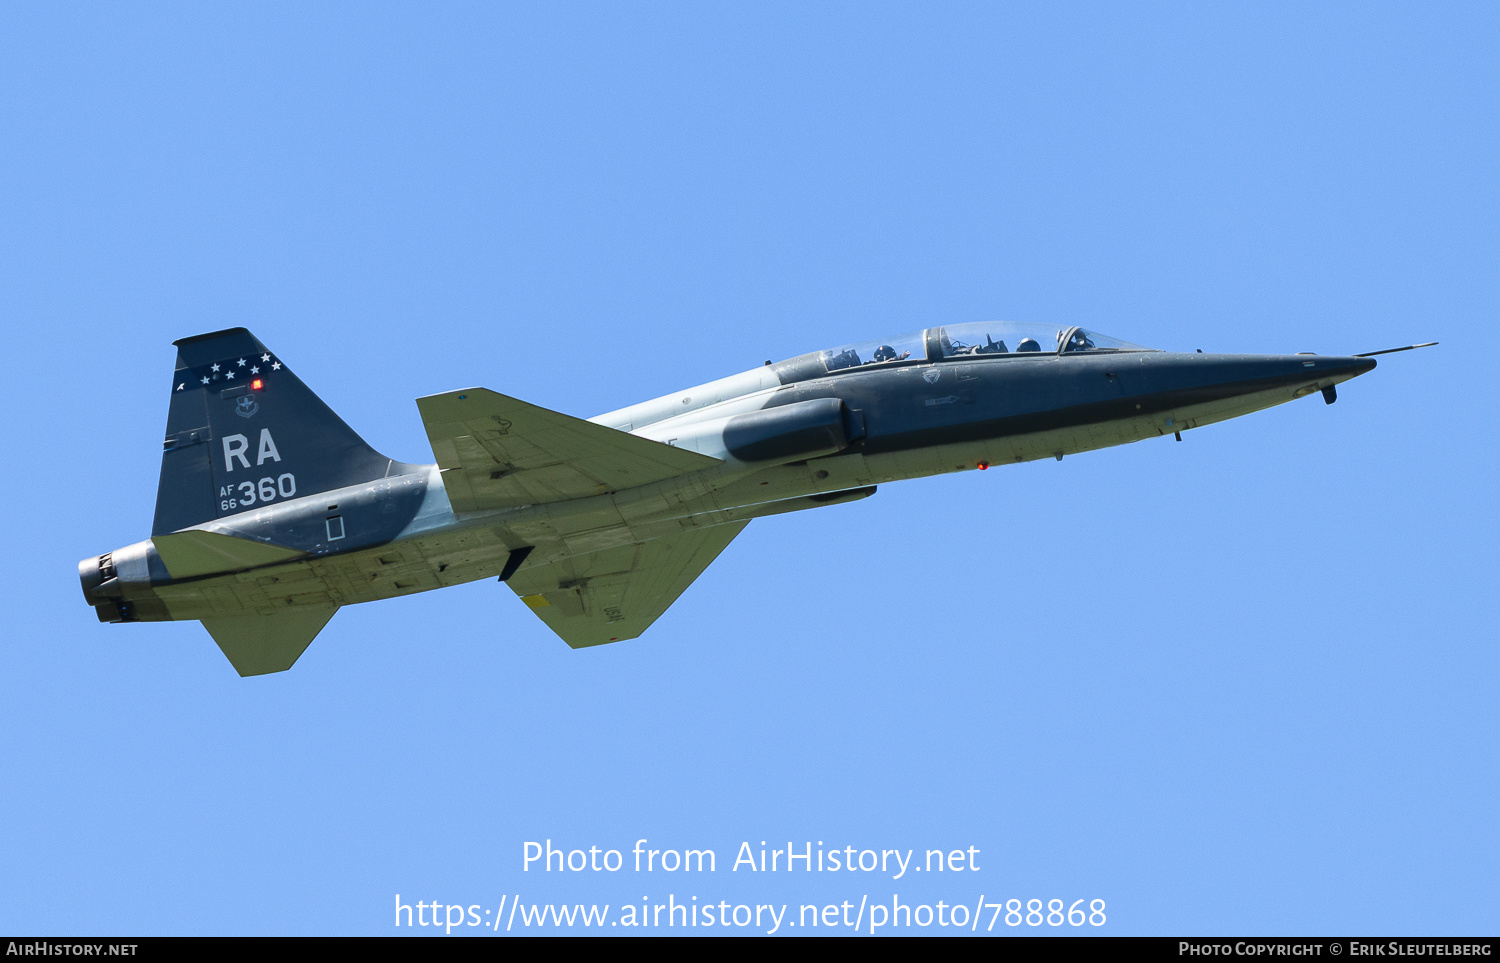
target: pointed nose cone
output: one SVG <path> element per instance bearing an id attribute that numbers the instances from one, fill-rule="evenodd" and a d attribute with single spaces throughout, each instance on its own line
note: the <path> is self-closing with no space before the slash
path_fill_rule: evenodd
<path id="1" fill-rule="evenodd" d="M 1257 364 L 1264 377 L 1283 384 L 1295 385 L 1301 382 L 1340 383 L 1361 375 L 1376 367 L 1375 359 L 1349 356 L 1296 355 L 1292 356 L 1267 356 Z"/>
<path id="2" fill-rule="evenodd" d="M 1345 382 L 1375 368 L 1375 359 L 1351 356 L 1289 355 L 1243 355 L 1163 354 L 1157 359 L 1149 359 L 1142 364 L 1155 368 L 1153 379 L 1143 379 L 1143 395 L 1159 395 L 1150 401 L 1153 407 L 1183 409 L 1198 405 L 1228 403 L 1233 399 L 1246 398 L 1245 405 L 1231 405 L 1235 413 L 1222 416 L 1229 417 L 1303 397 Z M 1222 417 L 1205 411 L 1203 417 Z"/>
<path id="3" fill-rule="evenodd" d="M 1374 358 L 1349 356 L 1347 357 L 1333 357 L 1321 359 L 1328 367 L 1320 365 L 1317 369 L 1320 373 L 1327 372 L 1331 374 L 1343 376 L 1347 379 L 1359 376 L 1375 368 L 1378 364 Z"/>
<path id="4" fill-rule="evenodd" d="M 1315 366 L 1306 370 L 1313 372 L 1320 380 L 1328 385 L 1326 391 L 1332 392 L 1332 385 L 1353 379 L 1377 367 L 1375 359 L 1371 358 L 1349 356 L 1317 357 Z"/>

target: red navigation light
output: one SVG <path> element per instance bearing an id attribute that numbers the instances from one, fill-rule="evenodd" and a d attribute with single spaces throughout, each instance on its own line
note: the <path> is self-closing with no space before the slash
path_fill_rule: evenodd
<path id="1" fill-rule="evenodd" d="M 979 461 L 977 464 L 977 468 L 980 470 L 986 470 L 989 466 L 989 461 Z"/>
<path id="2" fill-rule="evenodd" d="M 252 389 L 256 390 L 260 390 L 263 385 L 262 379 L 254 379 L 251 384 Z"/>

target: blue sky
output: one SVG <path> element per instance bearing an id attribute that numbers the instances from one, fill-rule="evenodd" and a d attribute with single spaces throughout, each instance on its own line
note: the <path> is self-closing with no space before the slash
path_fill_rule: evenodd
<path id="1" fill-rule="evenodd" d="M 620 905 L 645 898 L 741 903 L 1105 899 L 1110 934 L 1482 934 L 1500 922 L 1497 748 L 1492 347 L 1497 296 L 1497 15 L 1493 5 L 243 5 L 27 5 L 0 13 L 0 306 L 6 329 L 6 624 L 0 656 L 0 931 L 64 934 L 392 933 L 393 898 L 498 907 L 501 897 Z M 640 641 L 573 653 L 493 581 L 342 610 L 290 673 L 241 681 L 197 624 L 98 625 L 78 595 L 75 562 L 148 535 L 175 337 L 247 325 L 378 449 L 401 460 L 431 460 L 412 398 L 476 384 L 583 417 L 813 349 L 949 322 L 988 319 L 1078 324 L 1168 350 L 1350 353 L 1437 339 L 1442 347 L 1386 358 L 1326 408 L 1317 397 L 1170 439 L 1051 461 L 890 485 L 862 503 L 756 521 Z M 980 871 L 938 876 L 729 871 L 741 841 L 863 849 L 979 848 Z M 569 848 L 714 848 L 714 875 L 522 872 L 522 843 L 550 839 Z"/>

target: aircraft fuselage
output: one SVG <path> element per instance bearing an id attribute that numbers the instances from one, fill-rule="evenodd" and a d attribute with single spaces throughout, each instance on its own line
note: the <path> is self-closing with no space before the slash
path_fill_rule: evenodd
<path id="1" fill-rule="evenodd" d="M 107 622 L 199 619 L 243 676 L 288 669 L 340 606 L 497 576 L 573 648 L 638 637 L 753 518 L 864 498 L 889 481 L 1064 456 L 1186 431 L 1316 393 L 1333 402 L 1334 387 L 1377 366 L 1369 357 L 1251 356 L 1153 351 L 1080 329 L 1051 331 L 996 323 L 952 326 L 795 357 L 583 421 L 479 388 L 416 399 L 437 464 L 398 463 L 373 450 L 252 334 L 238 328 L 180 340 L 172 384 L 152 538 L 79 563 L 85 598 Z"/>
<path id="2" fill-rule="evenodd" d="M 312 495 L 277 500 L 275 470 L 258 477 L 242 442 L 220 440 L 212 455 L 245 472 L 245 491 L 272 492 L 272 503 L 227 514 L 194 528 L 296 551 L 295 557 L 231 571 L 174 578 L 150 539 L 79 564 L 86 596 L 104 622 L 216 618 L 267 611 L 302 600 L 327 600 L 336 605 L 375 600 L 501 575 L 519 549 L 528 564 L 549 562 L 716 525 L 862 498 L 880 483 L 1061 456 L 1194 429 L 1331 388 L 1374 367 L 1369 358 L 1302 355 L 1240 355 L 1123 351 L 1115 353 L 1018 353 L 894 360 L 826 371 L 814 354 L 769 365 L 591 419 L 597 423 L 718 459 L 718 464 L 683 476 L 564 500 L 469 512 L 454 511 L 437 465 L 391 464 L 387 477 Z"/>

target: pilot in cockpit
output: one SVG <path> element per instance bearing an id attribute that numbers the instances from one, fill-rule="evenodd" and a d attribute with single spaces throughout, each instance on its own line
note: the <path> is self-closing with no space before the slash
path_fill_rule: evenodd
<path id="1" fill-rule="evenodd" d="M 898 355 L 893 347 L 889 345 L 881 345 L 874 352 L 872 358 L 872 363 L 880 363 L 900 360 L 904 360 L 910 357 L 910 350 L 903 352 Z"/>
<path id="2" fill-rule="evenodd" d="M 1086 350 L 1095 348 L 1095 344 L 1082 329 L 1075 329 L 1067 341 L 1064 351 Z M 1064 332 L 1059 331 L 1057 335 L 1058 341 L 1062 340 Z"/>

